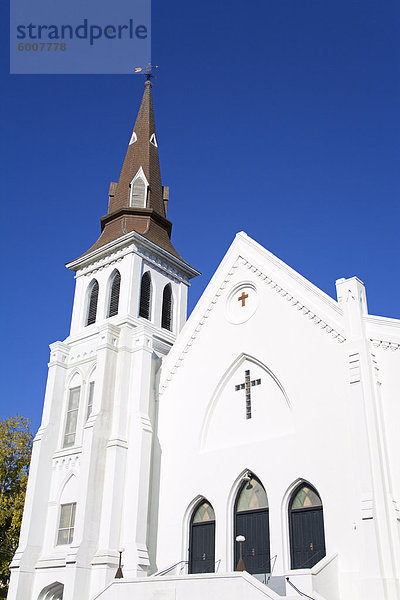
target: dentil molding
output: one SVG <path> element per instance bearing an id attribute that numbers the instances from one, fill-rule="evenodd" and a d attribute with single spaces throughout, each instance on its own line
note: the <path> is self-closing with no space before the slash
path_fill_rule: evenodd
<path id="1" fill-rule="evenodd" d="M 245 266 L 265 283 L 273 289 L 292 306 L 298 310 L 314 324 L 327 334 L 338 343 L 346 342 L 346 338 L 338 332 L 331 326 L 292 295 L 262 272 L 249 261 L 241 256 L 239 256 L 234 263 L 203 314 L 188 341 L 162 385 L 160 387 L 160 396 L 165 391 L 170 381 L 178 369 L 182 364 L 193 343 L 217 302 L 236 270 L 240 266 Z"/>

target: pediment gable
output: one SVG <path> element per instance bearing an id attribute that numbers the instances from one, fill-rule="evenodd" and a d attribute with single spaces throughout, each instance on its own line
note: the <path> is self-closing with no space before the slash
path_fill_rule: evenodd
<path id="1" fill-rule="evenodd" d="M 252 296 L 252 289 L 257 281 L 257 286 L 267 286 L 277 294 L 282 301 L 298 311 L 299 317 L 308 319 L 320 330 L 321 335 L 328 336 L 335 343 L 343 343 L 345 339 L 342 309 L 338 303 L 290 267 L 241 231 L 236 237 L 181 332 L 169 354 L 163 361 L 160 383 L 160 394 L 164 391 L 173 377 L 197 342 L 200 332 L 214 310 L 221 302 L 225 303 L 225 316 L 233 323 L 240 323 L 239 312 L 240 308 L 239 293 L 244 294 L 247 307 L 243 306 L 250 319 L 256 300 Z"/>

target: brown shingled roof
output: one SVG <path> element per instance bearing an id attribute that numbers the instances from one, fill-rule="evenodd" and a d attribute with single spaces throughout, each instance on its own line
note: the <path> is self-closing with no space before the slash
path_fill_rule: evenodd
<path id="1" fill-rule="evenodd" d="M 170 240 L 172 223 L 167 220 L 165 211 L 167 195 L 162 186 L 157 145 L 149 141 L 156 133 L 151 91 L 152 85 L 150 81 L 146 81 L 142 100 L 133 131 L 136 136 L 136 140 L 128 146 L 118 182 L 110 183 L 108 214 L 101 218 L 101 225 L 102 233 L 96 242 L 83 256 L 132 231 L 136 231 L 177 258 L 181 258 L 174 248 Z M 146 208 L 138 208 L 130 206 L 131 182 L 141 167 L 149 185 L 148 190 Z"/>

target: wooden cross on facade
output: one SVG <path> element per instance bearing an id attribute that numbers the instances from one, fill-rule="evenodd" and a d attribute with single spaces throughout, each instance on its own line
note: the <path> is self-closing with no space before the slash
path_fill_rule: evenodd
<path id="1" fill-rule="evenodd" d="M 261 379 L 257 379 L 251 380 L 250 377 L 250 370 L 245 370 L 245 382 L 241 384 L 235 385 L 235 392 L 240 390 L 245 389 L 246 403 L 246 419 L 250 419 L 252 415 L 251 414 L 251 387 L 257 385 L 261 385 Z"/>
<path id="2" fill-rule="evenodd" d="M 245 302 L 248 297 L 248 294 L 245 294 L 244 290 L 239 298 L 238 296 L 238 301 L 240 301 L 242 302 L 241 306 L 243 307 L 245 306 Z"/>

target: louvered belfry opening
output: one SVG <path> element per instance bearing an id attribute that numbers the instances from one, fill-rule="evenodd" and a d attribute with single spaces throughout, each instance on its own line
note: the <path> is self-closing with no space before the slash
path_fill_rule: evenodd
<path id="1" fill-rule="evenodd" d="M 119 301 L 120 289 L 121 277 L 119 271 L 115 271 L 115 272 L 112 278 L 110 297 L 108 312 L 108 317 L 114 316 L 118 314 Z"/>
<path id="2" fill-rule="evenodd" d="M 97 280 L 94 280 L 90 285 L 88 309 L 86 325 L 88 326 L 96 322 L 97 307 L 98 299 L 99 286 Z"/>
<path id="3" fill-rule="evenodd" d="M 151 279 L 150 275 L 147 270 L 142 277 L 141 286 L 140 299 L 139 316 L 146 319 L 150 319 L 150 312 L 151 290 Z"/>
<path id="4" fill-rule="evenodd" d="M 162 328 L 166 329 L 171 331 L 172 327 L 172 291 L 171 284 L 167 284 L 163 290 L 162 309 L 162 313 L 161 324 Z"/>
<path id="5" fill-rule="evenodd" d="M 141 177 L 138 177 L 133 184 L 131 206 L 138 208 L 146 208 L 146 185 L 144 181 Z"/>

